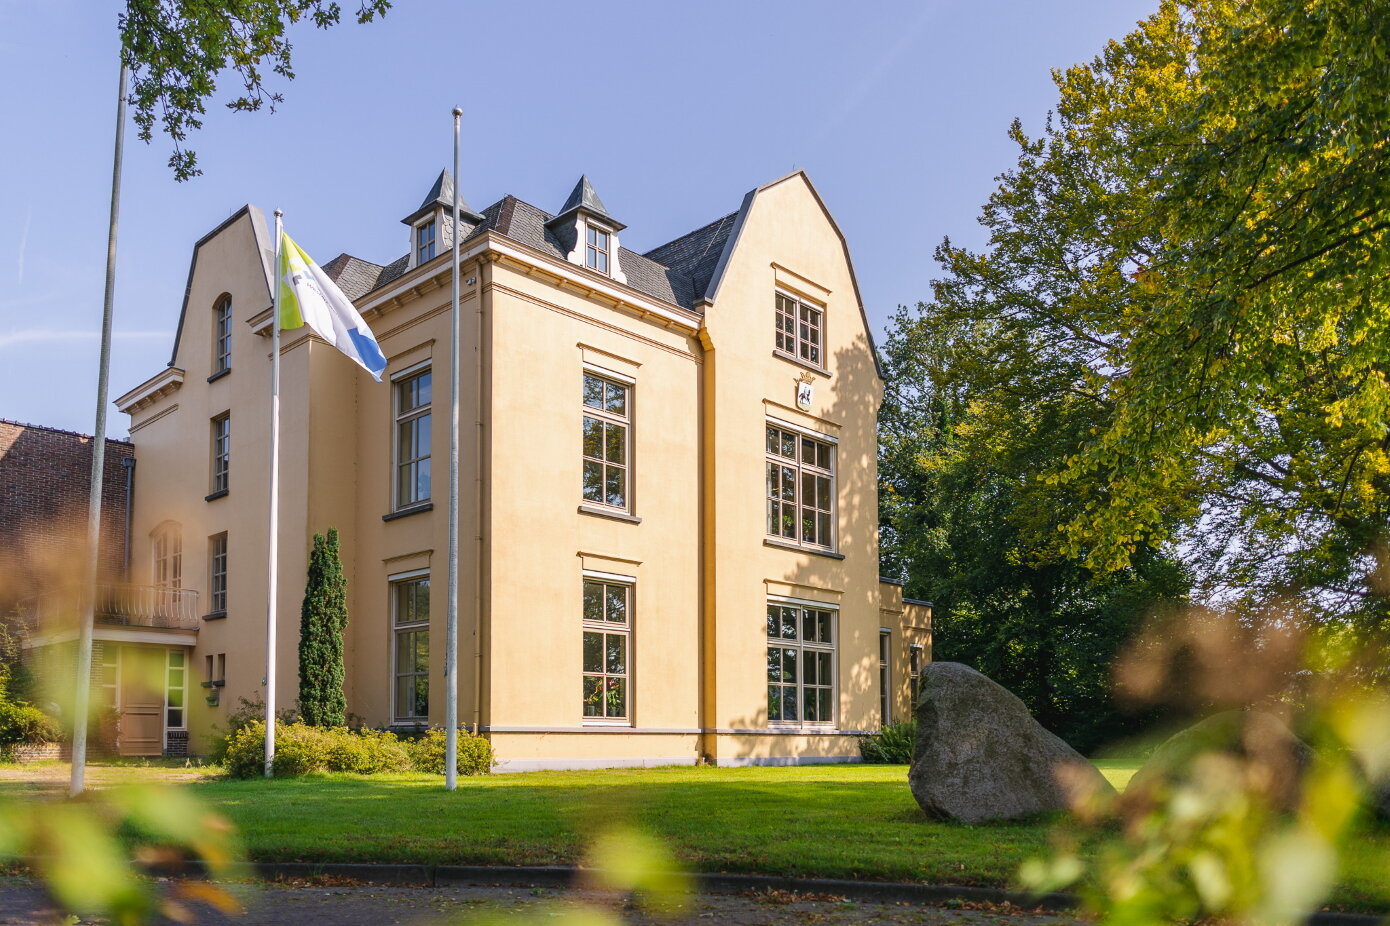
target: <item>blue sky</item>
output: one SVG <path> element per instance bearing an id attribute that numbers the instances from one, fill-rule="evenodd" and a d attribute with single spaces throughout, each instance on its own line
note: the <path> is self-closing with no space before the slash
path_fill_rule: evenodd
<path id="1" fill-rule="evenodd" d="M 111 389 L 114 398 L 167 364 L 193 242 L 245 202 L 285 210 L 287 230 L 321 263 L 343 251 L 384 264 L 406 251 L 404 216 L 412 211 L 451 155 L 451 108 L 465 108 L 462 192 L 476 209 L 508 193 L 554 212 L 582 172 L 588 174 L 613 215 L 627 224 L 623 245 L 642 252 L 735 209 L 745 191 L 798 167 L 807 169 L 849 239 L 868 313 L 878 336 L 898 305 L 929 299 L 933 249 L 946 234 L 960 244 L 981 245 L 978 210 L 1016 155 L 1005 133 L 1014 116 L 1036 130 L 1056 98 L 1049 70 L 1087 60 L 1157 6 L 1157 0 L 932 0 L 860 3 L 777 0 L 730 2 L 485 3 L 399 0 L 384 22 L 294 32 L 296 81 L 277 83 L 287 98 L 275 114 L 233 114 L 212 103 L 204 129 L 191 139 L 205 174 L 180 185 L 166 166 L 170 146 L 159 136 L 147 147 L 128 132 L 121 219 Z M 117 74 L 116 2 L 0 0 L 0 75 L 7 132 L 0 183 L 0 417 L 92 432 Z M 125 435 L 126 418 L 113 410 L 107 434 Z"/>

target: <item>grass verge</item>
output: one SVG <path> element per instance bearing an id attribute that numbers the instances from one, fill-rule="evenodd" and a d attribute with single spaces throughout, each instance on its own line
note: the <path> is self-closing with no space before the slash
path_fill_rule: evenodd
<path id="1" fill-rule="evenodd" d="M 1046 849 L 1050 820 L 970 826 L 925 819 L 907 788 L 905 766 L 842 765 L 789 768 L 675 768 L 514 774 L 462 779 L 456 793 L 443 792 L 439 778 L 418 774 L 364 777 L 338 774 L 269 781 L 204 778 L 190 784 L 197 794 L 236 823 L 251 857 L 265 860 L 516 865 L 574 864 L 581 861 L 594 833 L 621 821 L 663 838 L 683 864 L 694 870 L 810 877 L 1012 886 L 1021 861 Z M 1390 910 L 1390 833 L 1382 829 L 1365 832 L 1344 870 L 1333 905 L 1368 911 Z M 109 781 L 170 779 L 177 770 L 112 769 Z M 1113 760 L 1100 766 L 1111 781 L 1122 785 L 1134 771 L 1134 763 Z M 36 789 L 34 782 L 0 780 L 0 795 Z"/>

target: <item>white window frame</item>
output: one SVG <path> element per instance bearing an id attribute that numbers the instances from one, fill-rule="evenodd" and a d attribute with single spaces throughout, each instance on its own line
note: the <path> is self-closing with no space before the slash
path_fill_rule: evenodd
<path id="1" fill-rule="evenodd" d="M 920 692 L 921 674 L 925 664 L 923 660 L 925 649 L 923 645 L 918 643 L 911 643 L 909 647 L 909 689 L 911 708 L 915 713 L 916 700 Z"/>
<path id="2" fill-rule="evenodd" d="M 420 266 L 439 255 L 440 231 L 437 214 L 412 226 L 411 246 L 412 266 Z M 422 246 L 421 235 L 426 229 L 431 229 L 431 236 L 429 241 Z M 420 252 L 426 244 L 431 252 L 428 257 L 422 258 Z"/>
<path id="3" fill-rule="evenodd" d="M 581 500 L 583 504 L 631 514 L 634 509 L 635 470 L 634 461 L 635 379 L 587 363 L 582 367 L 581 392 Z M 600 408 L 584 402 L 586 381 L 590 378 L 598 379 L 607 385 L 621 388 L 625 395 L 623 414 L 610 411 L 605 407 Z M 608 428 L 623 428 L 623 463 L 609 463 L 604 452 Z M 603 428 L 600 449 L 601 457 L 591 457 L 585 453 L 584 446 L 586 424 L 585 419 L 592 419 L 600 423 Z M 607 472 L 610 467 L 621 470 L 623 477 L 623 504 L 616 506 L 609 503 L 606 490 Z M 599 471 L 599 500 L 586 496 L 585 471 L 590 463 L 596 465 Z"/>
<path id="4" fill-rule="evenodd" d="M 888 628 L 880 628 L 879 635 L 879 670 L 880 692 L 881 726 L 886 726 L 892 723 L 893 707 L 892 703 L 894 691 L 892 681 L 892 631 Z"/>
<path id="5" fill-rule="evenodd" d="M 798 608 L 796 638 L 773 637 L 765 632 L 764 663 L 765 689 L 775 684 L 785 687 L 782 682 L 772 682 L 766 663 L 766 652 L 774 648 L 797 650 L 797 677 L 795 684 L 797 691 L 798 719 L 772 718 L 769 706 L 767 724 L 769 729 L 824 730 L 838 729 L 839 707 L 839 676 L 838 671 L 840 610 L 838 605 L 814 600 L 768 595 L 765 604 L 765 626 L 767 609 L 774 607 Z M 805 720 L 805 664 L 804 653 L 808 651 L 830 654 L 830 688 L 829 704 L 831 716 L 827 719 Z M 830 643 L 807 642 L 803 640 L 804 612 L 809 610 L 828 612 L 829 617 Z M 813 689 L 826 687 L 814 684 Z"/>
<path id="6" fill-rule="evenodd" d="M 230 491 L 230 410 L 213 417 L 210 421 L 211 429 L 211 469 L 210 494 L 218 494 Z"/>
<path id="7" fill-rule="evenodd" d="M 227 613 L 228 578 L 228 532 L 224 531 L 209 537 L 209 614 Z M 217 607 L 219 594 L 221 598 L 221 607 Z M 219 557 L 221 562 L 219 571 Z"/>
<path id="8" fill-rule="evenodd" d="M 232 368 L 230 362 L 232 342 L 232 311 L 233 301 L 231 295 L 224 293 L 213 305 L 213 367 L 212 371 L 214 375 L 226 372 Z"/>
<path id="9" fill-rule="evenodd" d="M 171 731 L 184 731 L 188 729 L 188 674 L 191 660 L 188 653 L 182 647 L 166 647 L 165 656 L 164 698 L 163 715 L 164 745 L 167 749 L 167 734 Z M 170 710 L 180 710 L 180 724 L 170 724 Z M 181 705 L 176 708 L 172 705 L 171 692 L 176 690 L 180 692 Z M 177 669 L 181 674 L 181 684 L 176 688 L 172 683 L 173 674 Z M 172 664 L 175 654 L 182 660 L 182 665 L 177 667 Z"/>
<path id="10" fill-rule="evenodd" d="M 100 653 L 101 657 L 99 661 L 94 658 L 94 667 L 100 671 L 102 680 L 96 687 L 110 692 L 110 701 L 105 705 L 119 711 L 121 706 L 120 702 L 121 682 L 121 657 L 122 647 L 115 642 L 103 641 L 100 646 Z M 105 673 L 108 668 L 110 669 L 109 682 Z"/>
<path id="11" fill-rule="evenodd" d="M 781 287 L 774 289 L 774 351 L 777 355 L 822 372 L 827 372 L 826 354 L 827 310 L 825 305 L 813 301 Z M 803 310 L 816 313 L 819 321 L 815 327 L 818 339 L 814 344 L 811 338 L 802 338 L 801 331 Z M 791 314 L 793 331 L 785 332 L 781 299 L 791 303 L 793 310 Z M 813 351 L 818 352 L 820 358 L 814 359 L 803 355 L 803 349 L 808 356 Z"/>
<path id="12" fill-rule="evenodd" d="M 403 624 L 398 621 L 397 606 L 397 586 L 409 582 L 414 582 L 421 579 L 430 580 L 430 570 L 422 569 L 388 576 L 388 625 L 391 634 L 390 653 L 390 688 L 392 724 L 398 726 L 422 725 L 428 723 L 428 690 L 425 715 L 402 716 L 398 702 L 398 681 L 401 675 L 398 670 L 398 651 L 401 634 L 414 633 L 424 630 L 428 634 L 431 630 L 431 622 L 427 616 L 425 620 L 410 621 Z M 428 685 L 430 676 L 428 665 L 424 674 Z M 420 673 L 412 672 L 407 674 L 416 678 Z M 432 596 L 432 586 L 429 593 Z"/>
<path id="13" fill-rule="evenodd" d="M 151 584 L 158 588 L 175 590 L 182 588 L 182 560 L 181 527 L 177 522 L 167 521 L 157 526 L 151 536 Z"/>
<path id="14" fill-rule="evenodd" d="M 614 263 L 613 246 L 614 234 L 613 229 L 586 219 L 581 224 L 583 228 L 583 239 L 581 245 L 583 252 L 583 266 L 592 271 L 612 278 Z M 601 248 L 589 241 L 591 231 L 596 237 L 601 236 L 605 246 Z M 601 268 L 590 261 L 592 255 L 601 255 L 605 266 Z"/>
<path id="15" fill-rule="evenodd" d="M 834 553 L 838 548 L 838 442 L 835 438 L 767 416 L 764 425 L 763 440 L 765 460 L 764 467 L 764 519 L 766 536 L 779 542 Z M 829 483 L 829 510 L 804 505 L 804 480 L 808 475 L 814 478 L 827 478 Z M 827 515 L 828 543 L 804 539 L 803 520 L 806 511 Z M 778 448 L 776 452 L 768 447 L 769 432 L 773 429 L 796 438 L 796 459 L 782 455 L 782 436 L 778 436 Z M 827 449 L 829 467 L 804 463 L 804 442 L 808 440 Z M 791 505 L 794 510 L 792 525 L 794 533 L 790 536 L 781 532 L 782 506 Z M 785 471 L 788 467 L 793 470 L 791 498 L 785 496 Z M 779 495 L 774 497 L 774 482 L 770 471 L 774 465 L 777 469 L 776 485 Z M 778 506 L 777 526 L 771 523 L 773 504 Z"/>
<path id="16" fill-rule="evenodd" d="M 630 727 L 635 725 L 635 668 L 634 664 L 635 644 L 636 577 L 589 570 L 582 570 L 581 597 L 581 723 L 586 726 Z M 616 673 L 592 673 L 583 664 L 583 636 L 588 633 L 623 636 L 625 644 L 625 674 L 621 676 L 625 682 L 625 715 L 621 717 L 592 716 L 583 714 L 584 680 L 593 675 L 606 679 Z M 591 620 L 583 611 L 583 584 L 596 583 L 603 585 L 626 588 L 626 620 L 620 624 L 604 620 Z"/>
<path id="17" fill-rule="evenodd" d="M 396 511 L 430 503 L 433 497 L 432 458 L 433 445 L 432 436 L 433 381 L 431 361 L 424 361 L 391 375 L 391 395 L 392 427 L 391 490 L 392 510 Z M 400 425 L 406 421 L 417 421 L 422 417 L 429 417 L 429 423 L 425 429 L 430 436 L 430 454 L 412 459 L 408 465 L 418 465 L 423 460 L 430 460 L 430 495 L 406 502 L 401 499 L 401 480 L 400 475 L 402 464 L 400 437 Z M 430 402 L 416 407 L 406 412 L 401 411 L 401 388 L 406 381 L 425 373 L 430 374 Z M 416 481 L 418 485 L 418 469 Z"/>

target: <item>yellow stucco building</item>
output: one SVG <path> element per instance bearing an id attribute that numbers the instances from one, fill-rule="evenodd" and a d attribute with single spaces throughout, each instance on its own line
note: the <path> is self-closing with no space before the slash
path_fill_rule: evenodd
<path id="1" fill-rule="evenodd" d="M 449 377 L 461 382 L 459 719 L 490 735 L 503 769 L 715 762 L 722 765 L 855 759 L 858 736 L 906 714 L 914 671 L 931 657 L 930 609 L 878 578 L 876 418 L 883 387 L 845 240 L 805 173 L 799 171 L 749 192 L 734 213 L 642 255 L 619 246 L 627 228 L 608 212 L 585 178 L 554 215 L 511 197 L 462 216 L 461 368 L 449 368 L 452 179 L 445 173 L 404 222 L 408 255 L 386 266 L 343 255 L 323 265 L 371 324 L 389 364 L 380 384 L 305 329 L 283 334 L 278 701 L 296 699 L 298 616 L 311 534 L 335 526 L 341 533 L 351 617 L 345 640 L 348 710 L 370 725 L 406 728 L 442 723 Z M 120 398 L 137 458 L 132 523 L 132 580 L 166 596 L 168 620 L 97 626 L 107 660 L 160 663 L 166 680 L 161 735 L 144 729 L 140 742 L 188 740 L 195 753 L 239 699 L 264 695 L 272 241 L 263 212 L 248 205 L 196 243 L 170 366 Z"/>

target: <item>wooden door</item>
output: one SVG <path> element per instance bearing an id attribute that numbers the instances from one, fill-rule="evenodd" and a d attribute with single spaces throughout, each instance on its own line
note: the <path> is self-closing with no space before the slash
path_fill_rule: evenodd
<path id="1" fill-rule="evenodd" d="M 168 654 L 164 647 L 122 646 L 121 659 L 121 711 L 119 751 L 122 756 L 161 756 L 163 752 L 166 659 Z"/>

